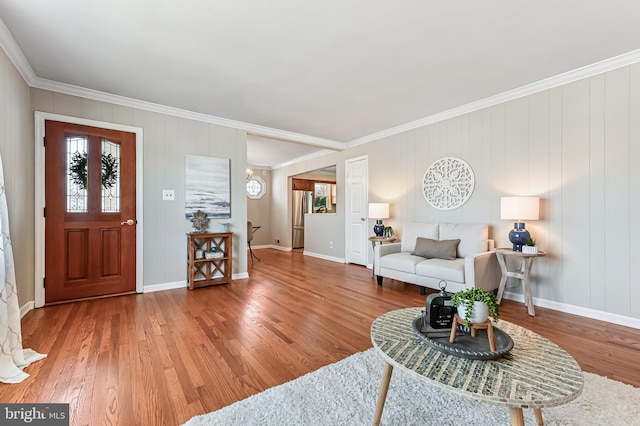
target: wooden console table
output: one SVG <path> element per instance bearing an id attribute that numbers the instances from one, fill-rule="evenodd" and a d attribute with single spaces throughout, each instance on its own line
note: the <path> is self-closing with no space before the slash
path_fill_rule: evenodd
<path id="1" fill-rule="evenodd" d="M 219 233 L 187 233 L 188 245 L 188 256 L 187 279 L 188 288 L 192 290 L 199 287 L 231 283 L 232 279 L 232 239 L 233 233 L 229 232 L 223 232 Z"/>
<path id="2" fill-rule="evenodd" d="M 522 280 L 523 292 L 526 305 L 530 316 L 535 316 L 535 311 L 531 289 L 530 281 L 530 277 L 533 261 L 537 257 L 542 257 L 548 254 L 542 250 L 535 254 L 524 253 L 513 250 L 509 248 L 497 248 L 495 252 L 502 272 L 502 276 L 499 287 L 496 301 L 500 304 L 506 285 L 507 278 L 510 277 Z M 519 271 L 509 271 L 505 257 L 514 257 L 521 260 Z"/>

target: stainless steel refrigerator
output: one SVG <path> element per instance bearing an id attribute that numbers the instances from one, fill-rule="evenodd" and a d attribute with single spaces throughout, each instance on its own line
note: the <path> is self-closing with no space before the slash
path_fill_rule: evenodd
<path id="1" fill-rule="evenodd" d="M 292 200 L 292 248 L 295 249 L 304 247 L 304 214 L 308 212 L 309 200 L 312 193 L 307 191 L 294 190 Z"/>

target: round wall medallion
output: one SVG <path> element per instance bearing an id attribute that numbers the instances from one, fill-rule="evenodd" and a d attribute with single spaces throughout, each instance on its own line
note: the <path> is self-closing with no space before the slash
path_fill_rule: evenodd
<path id="1" fill-rule="evenodd" d="M 472 170 L 468 163 L 461 159 L 454 157 L 444 157 L 434 162 L 427 170 L 424 176 L 422 183 L 423 194 L 428 203 L 433 207 L 440 210 L 453 210 L 463 205 L 471 196 L 474 190 L 475 178 Z"/>

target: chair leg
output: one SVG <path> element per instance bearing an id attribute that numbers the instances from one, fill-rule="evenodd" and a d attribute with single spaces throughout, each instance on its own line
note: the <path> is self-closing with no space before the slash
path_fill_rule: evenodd
<path id="1" fill-rule="evenodd" d="M 250 242 L 248 243 L 250 254 L 250 255 L 252 263 L 254 258 L 259 261 L 262 260 L 258 258 L 253 252 L 251 247 L 251 243 Z"/>

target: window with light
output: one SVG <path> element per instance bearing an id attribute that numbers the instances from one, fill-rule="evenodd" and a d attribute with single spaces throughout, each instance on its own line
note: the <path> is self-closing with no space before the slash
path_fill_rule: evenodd
<path id="1" fill-rule="evenodd" d="M 258 199 L 263 197 L 266 192 L 266 186 L 264 181 L 261 177 L 257 176 L 251 176 L 247 181 L 246 188 L 248 197 L 252 199 Z"/>

